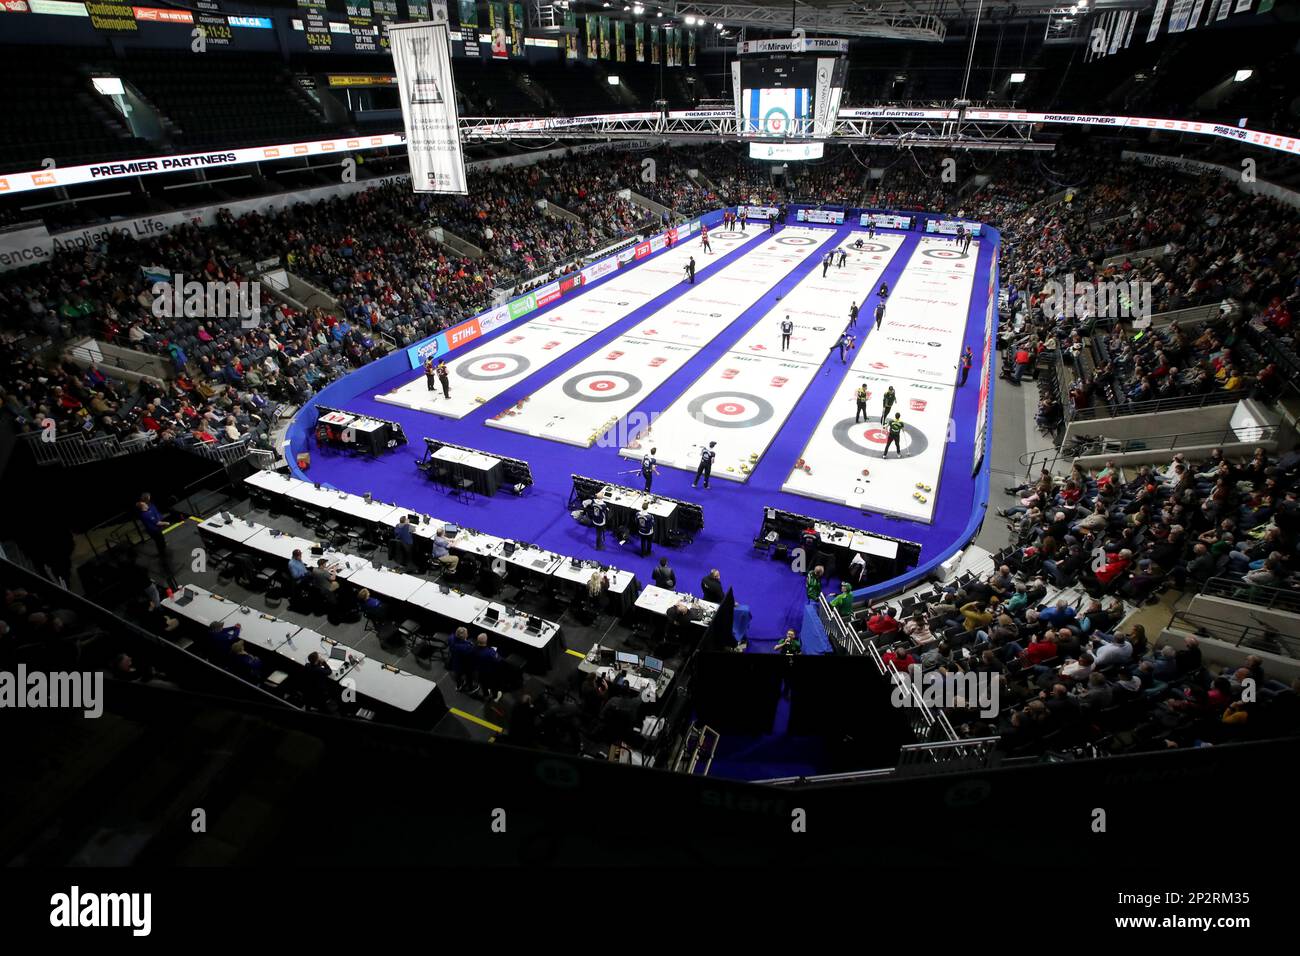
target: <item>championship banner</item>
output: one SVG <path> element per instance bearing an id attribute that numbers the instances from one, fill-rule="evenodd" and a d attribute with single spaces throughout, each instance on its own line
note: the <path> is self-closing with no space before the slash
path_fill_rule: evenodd
<path id="1" fill-rule="evenodd" d="M 696 65 L 696 31 L 692 30 L 687 33 L 687 65 L 693 67 Z"/>
<path id="2" fill-rule="evenodd" d="M 1165 10 L 1167 4 L 1167 0 L 1158 0 L 1153 13 L 1146 40 L 1148 43 L 1154 41 L 1158 34 Z"/>
<path id="3" fill-rule="evenodd" d="M 101 32 L 117 33 L 138 31 L 138 26 L 131 4 L 124 2 L 113 2 L 113 0 L 87 0 L 85 7 L 94 28 Z"/>
<path id="4" fill-rule="evenodd" d="M 614 58 L 616 62 L 626 62 L 626 47 L 625 24 L 621 19 L 614 22 Z"/>
<path id="5" fill-rule="evenodd" d="M 634 25 L 635 58 L 638 63 L 645 63 L 645 47 L 644 24 L 637 21 Z"/>
<path id="6" fill-rule="evenodd" d="M 379 47 L 373 20 L 373 8 L 368 0 L 353 0 L 346 4 L 349 30 L 353 38 L 353 47 L 355 52 L 377 52 Z"/>
<path id="7" fill-rule="evenodd" d="M 665 28 L 665 62 L 667 67 L 673 67 L 677 65 L 676 60 L 676 28 L 670 26 Z"/>
<path id="8" fill-rule="evenodd" d="M 478 19 L 477 6 L 475 0 L 459 0 L 459 25 L 464 55 L 468 57 L 480 57 Z"/>
<path id="9" fill-rule="evenodd" d="M 441 193 L 466 194 L 467 186 L 452 73 L 449 30 L 445 24 L 427 22 L 394 25 L 390 30 L 391 47 L 401 100 L 413 189 L 417 193 Z"/>
<path id="10" fill-rule="evenodd" d="M 524 26 L 525 22 L 523 5 L 519 3 L 511 3 L 508 9 L 510 44 L 510 54 L 515 57 L 521 57 L 525 56 Z"/>
<path id="11" fill-rule="evenodd" d="M 660 27 L 653 25 L 649 25 L 650 43 L 651 64 L 656 65 L 660 63 L 660 52 L 659 41 Z"/>
<path id="12" fill-rule="evenodd" d="M 491 3 L 487 5 L 489 21 L 490 48 L 492 59 L 504 59 L 508 57 L 506 25 L 505 4 L 501 3 Z"/>
<path id="13" fill-rule="evenodd" d="M 210 45 L 221 46 L 229 46 L 233 38 L 233 32 L 225 15 L 206 13 L 196 13 L 195 18 L 197 26 L 202 32 L 205 42 Z"/>
<path id="14" fill-rule="evenodd" d="M 599 48 L 596 32 L 599 26 L 598 17 L 592 14 L 585 15 L 586 39 L 586 58 L 590 60 L 596 60 L 599 55 Z"/>
<path id="15" fill-rule="evenodd" d="M 569 9 L 564 12 L 564 21 L 566 29 L 565 40 L 566 59 L 573 60 L 578 59 L 578 48 L 577 15 L 573 10 Z"/>
<path id="16" fill-rule="evenodd" d="M 332 48 L 332 38 L 329 21 L 326 16 L 326 5 L 324 0 L 297 0 L 297 5 L 302 12 L 304 27 L 308 49 L 313 52 L 330 52 Z"/>
<path id="17" fill-rule="evenodd" d="M 1188 29 L 1194 29 L 1200 21 L 1201 14 L 1203 10 L 1205 0 L 1195 0 L 1192 12 L 1188 24 Z"/>
<path id="18" fill-rule="evenodd" d="M 378 35 L 380 48 L 386 51 L 389 47 L 388 32 L 390 27 L 401 20 L 398 0 L 372 0 L 372 8 Z"/>
<path id="19" fill-rule="evenodd" d="M 430 3 L 426 0 L 406 0 L 405 4 L 407 12 L 406 19 L 417 21 L 427 20 L 431 18 Z M 446 18 L 445 13 L 445 2 L 443 2 L 444 13 L 443 17 L 444 23 Z"/>
<path id="20" fill-rule="evenodd" d="M 1190 16 L 1193 0 L 1173 0 L 1168 29 L 1169 33 L 1178 33 L 1185 32 Z"/>

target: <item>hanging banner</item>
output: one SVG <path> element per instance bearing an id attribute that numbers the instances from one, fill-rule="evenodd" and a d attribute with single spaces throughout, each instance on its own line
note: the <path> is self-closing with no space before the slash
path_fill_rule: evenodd
<path id="1" fill-rule="evenodd" d="M 676 51 L 675 40 L 676 28 L 670 26 L 665 28 L 665 65 L 669 67 L 676 67 Z"/>
<path id="2" fill-rule="evenodd" d="M 645 48 L 644 23 L 637 22 L 634 26 L 635 58 L 638 63 L 645 63 Z"/>
<path id="3" fill-rule="evenodd" d="M 616 62 L 626 62 L 626 47 L 625 24 L 621 19 L 614 22 L 614 58 Z"/>
<path id="4" fill-rule="evenodd" d="M 401 20 L 398 0 L 372 0 L 372 6 L 380 49 L 385 51 L 389 49 L 388 31 L 391 26 Z"/>
<path id="5" fill-rule="evenodd" d="M 475 0 L 459 0 L 459 24 L 463 55 L 470 57 L 480 57 L 479 42 L 478 13 Z"/>
<path id="6" fill-rule="evenodd" d="M 1171 34 L 1185 32 L 1190 16 L 1193 0 L 1173 0 L 1168 30 Z"/>
<path id="7" fill-rule="evenodd" d="M 1118 51 L 1124 38 L 1127 33 L 1129 18 L 1134 15 L 1132 11 L 1120 11 L 1116 19 L 1115 28 L 1108 51 L 1108 55 L 1112 55 Z"/>
<path id="8" fill-rule="evenodd" d="M 505 3 L 488 3 L 487 8 L 491 55 L 493 59 L 506 59 L 508 55 L 507 42 Z"/>
<path id="9" fill-rule="evenodd" d="M 1188 24 L 1188 29 L 1193 29 L 1199 24 L 1202 11 L 1204 6 L 1205 0 L 1195 0 L 1192 12 Z"/>
<path id="10" fill-rule="evenodd" d="M 329 21 L 326 17 L 326 6 L 324 0 L 298 0 L 297 4 L 302 13 L 307 43 L 311 52 L 331 52 L 332 40 Z"/>
<path id="11" fill-rule="evenodd" d="M 1234 13 L 1248 12 L 1250 8 L 1252 0 L 1236 0 L 1236 4 L 1233 10 Z"/>
<path id="12" fill-rule="evenodd" d="M 598 44 L 599 58 L 606 60 L 611 59 L 611 54 L 610 31 L 611 27 L 610 18 L 606 16 L 601 16 L 598 20 Z"/>
<path id="13" fill-rule="evenodd" d="M 578 58 L 578 39 L 577 16 L 575 12 L 570 9 L 565 11 L 564 20 L 566 30 L 565 39 L 566 59 L 573 60 Z"/>
<path id="14" fill-rule="evenodd" d="M 696 31 L 692 30 L 687 33 L 687 65 L 693 68 L 696 64 Z"/>
<path id="15" fill-rule="evenodd" d="M 599 51 L 597 35 L 599 17 L 588 13 L 585 17 L 586 41 L 586 58 L 590 60 L 598 59 Z"/>
<path id="16" fill-rule="evenodd" d="M 445 23 L 422 22 L 394 25 L 390 30 L 391 47 L 399 88 L 413 188 L 416 193 L 442 193 L 465 194 L 467 189 L 452 70 L 449 31 Z"/>
<path id="17" fill-rule="evenodd" d="M 508 10 L 510 41 L 510 55 L 516 57 L 525 57 L 524 27 L 525 23 L 523 5 L 519 3 L 511 3 Z"/>
<path id="18" fill-rule="evenodd" d="M 675 28 L 674 33 L 675 42 L 674 59 L 674 64 L 679 67 L 684 65 L 683 54 L 683 40 L 684 28 Z"/>
<path id="19" fill-rule="evenodd" d="M 83 5 L 95 30 L 109 33 L 136 32 L 139 28 L 130 3 L 119 0 L 90 0 Z"/>
<path id="20" fill-rule="evenodd" d="M 353 48 L 355 52 L 377 52 L 379 48 L 373 18 L 373 8 L 368 0 L 352 0 L 345 5 L 348 21 L 348 29 L 353 39 Z"/>
<path id="21" fill-rule="evenodd" d="M 1166 6 L 1168 0 L 1157 0 L 1152 19 L 1149 28 L 1146 40 L 1148 43 L 1154 41 L 1159 31 Z"/>

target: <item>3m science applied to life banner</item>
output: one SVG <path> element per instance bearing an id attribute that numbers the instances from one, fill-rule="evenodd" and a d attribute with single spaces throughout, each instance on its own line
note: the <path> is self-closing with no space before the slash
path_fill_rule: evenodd
<path id="1" fill-rule="evenodd" d="M 400 95 L 414 192 L 466 194 L 467 186 L 452 73 L 449 28 L 442 6 L 443 17 L 432 21 L 397 24 L 390 26 L 390 43 Z"/>

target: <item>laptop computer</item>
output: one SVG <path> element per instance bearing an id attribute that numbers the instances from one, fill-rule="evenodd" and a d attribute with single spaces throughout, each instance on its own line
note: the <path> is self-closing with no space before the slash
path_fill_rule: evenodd
<path id="1" fill-rule="evenodd" d="M 506 541 L 503 546 L 503 550 L 504 556 L 509 557 L 513 555 L 517 548 L 516 542 Z"/>
<path id="2" fill-rule="evenodd" d="M 630 652 L 625 652 L 621 651 L 616 653 L 616 662 L 621 665 L 638 666 L 640 663 L 640 658 L 637 654 Z"/>
<path id="3" fill-rule="evenodd" d="M 342 645 L 336 645 L 331 648 L 330 655 L 330 660 L 345 660 L 347 655 L 347 651 Z"/>
<path id="4" fill-rule="evenodd" d="M 535 634 L 540 633 L 543 623 L 542 618 L 535 616 L 529 616 L 526 626 L 526 631 Z"/>
<path id="5" fill-rule="evenodd" d="M 652 679 L 656 679 L 662 675 L 664 667 L 663 661 L 659 659 L 648 656 L 644 658 L 641 669 L 641 676 Z"/>
<path id="6" fill-rule="evenodd" d="M 499 619 L 499 611 L 493 607 L 486 608 L 485 617 L 487 624 L 496 624 Z"/>

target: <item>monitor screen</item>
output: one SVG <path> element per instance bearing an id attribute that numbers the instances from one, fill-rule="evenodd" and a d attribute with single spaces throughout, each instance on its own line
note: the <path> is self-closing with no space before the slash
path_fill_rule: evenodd
<path id="1" fill-rule="evenodd" d="M 816 86 L 816 61 L 811 59 L 776 57 L 766 60 L 741 63 L 741 110 L 746 132 L 769 136 L 806 135 L 812 131 L 806 126 L 812 115 L 812 91 Z"/>
<path id="2" fill-rule="evenodd" d="M 662 660 L 647 656 L 644 660 L 644 665 L 647 669 L 658 672 L 662 672 L 664 666 Z"/>
<path id="3" fill-rule="evenodd" d="M 640 659 L 637 654 L 629 652 L 617 652 L 616 657 L 617 662 L 621 664 L 636 665 L 639 663 Z"/>

